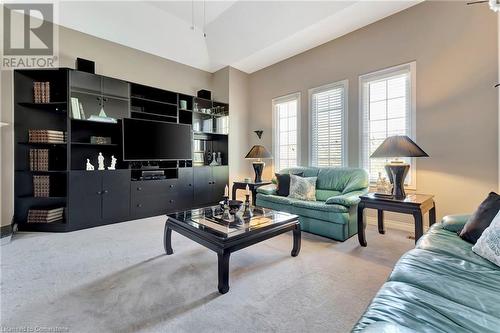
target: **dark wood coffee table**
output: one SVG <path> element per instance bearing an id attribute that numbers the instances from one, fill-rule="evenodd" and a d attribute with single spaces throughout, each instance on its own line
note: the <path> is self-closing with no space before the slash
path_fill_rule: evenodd
<path id="1" fill-rule="evenodd" d="M 167 255 L 173 254 L 171 242 L 171 234 L 173 230 L 217 253 L 218 259 L 218 291 L 223 294 L 229 292 L 229 259 L 231 253 L 289 231 L 293 231 L 293 248 L 290 254 L 294 257 L 299 254 L 301 245 L 301 231 L 298 216 L 282 212 L 261 208 L 254 208 L 254 216 L 249 219 L 242 219 L 238 213 L 234 222 L 230 223 L 221 219 L 221 209 L 217 206 L 175 213 L 167 215 L 164 232 L 164 247 Z"/>

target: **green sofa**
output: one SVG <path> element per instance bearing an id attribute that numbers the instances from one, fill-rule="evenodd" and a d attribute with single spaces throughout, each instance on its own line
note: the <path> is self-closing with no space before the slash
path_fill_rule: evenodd
<path id="1" fill-rule="evenodd" d="M 422 332 L 482 332 L 500 332 L 500 267 L 474 253 L 471 244 L 463 240 L 456 233 L 461 230 L 469 216 L 464 215 L 446 216 L 441 223 L 436 224 L 418 241 L 416 248 L 403 255 L 396 265 L 388 280 L 380 290 L 354 328 L 353 332 L 371 333 Z"/>
<path id="2" fill-rule="evenodd" d="M 360 201 L 359 196 L 368 192 L 368 176 L 365 170 L 354 168 L 327 168 L 305 167 L 283 169 L 280 173 L 286 173 L 295 174 L 302 173 L 304 177 L 317 177 L 316 190 L 316 201 L 304 201 L 276 195 L 277 186 L 273 184 L 264 186 L 257 189 L 256 205 L 262 207 L 283 211 L 298 215 L 302 230 L 337 240 L 343 241 L 357 233 L 357 205 Z"/>

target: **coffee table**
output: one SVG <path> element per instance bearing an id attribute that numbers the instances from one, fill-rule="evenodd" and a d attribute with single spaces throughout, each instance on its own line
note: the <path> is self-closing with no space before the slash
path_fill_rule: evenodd
<path id="1" fill-rule="evenodd" d="M 219 206 L 204 208 L 175 213 L 167 215 L 164 232 L 164 247 L 167 255 L 172 255 L 171 234 L 173 230 L 217 253 L 218 259 L 218 289 L 221 294 L 229 292 L 229 261 L 231 253 L 289 231 L 293 231 L 293 248 L 290 255 L 294 257 L 299 254 L 301 245 L 301 231 L 298 216 L 278 211 L 262 208 L 254 208 L 254 217 L 247 219 L 241 219 L 241 213 L 236 214 L 233 222 L 221 220 L 222 212 Z"/>

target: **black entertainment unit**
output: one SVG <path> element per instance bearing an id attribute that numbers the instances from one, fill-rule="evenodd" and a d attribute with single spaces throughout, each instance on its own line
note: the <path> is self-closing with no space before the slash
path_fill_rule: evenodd
<path id="1" fill-rule="evenodd" d="M 14 74 L 15 200 L 14 222 L 18 224 L 19 230 L 46 231 L 71 231 L 101 225 L 163 214 L 217 203 L 223 195 L 225 185 L 229 183 L 228 166 L 228 104 L 99 75 L 66 68 L 16 70 Z M 111 155 L 116 158 L 116 170 L 97 170 L 99 151 L 104 156 L 106 168 L 110 166 Z M 209 166 L 214 152 L 220 152 L 220 166 Z M 87 158 L 96 170 L 86 171 Z"/>

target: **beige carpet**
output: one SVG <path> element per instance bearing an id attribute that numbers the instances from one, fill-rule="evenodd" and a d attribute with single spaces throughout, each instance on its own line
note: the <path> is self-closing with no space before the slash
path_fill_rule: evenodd
<path id="1" fill-rule="evenodd" d="M 224 295 L 217 293 L 217 257 L 214 253 L 174 232 L 172 237 L 174 252 L 172 256 L 164 255 L 162 240 L 164 219 L 159 217 L 128 222 L 64 234 L 30 233 L 17 234 L 11 243 L 1 247 L 1 327 L 53 327 L 66 328 L 72 332 L 348 332 L 387 277 L 398 258 L 413 246 L 413 241 L 406 238 L 406 233 L 391 230 L 380 236 L 372 226 L 367 227 L 368 248 L 360 248 L 356 236 L 343 243 L 304 233 L 301 254 L 295 258 L 291 258 L 292 234 L 286 234 L 242 250 L 232 255 L 230 262 L 230 292 Z"/>

